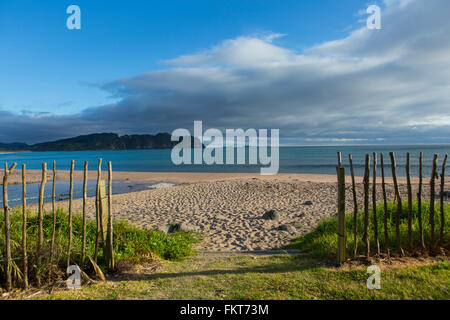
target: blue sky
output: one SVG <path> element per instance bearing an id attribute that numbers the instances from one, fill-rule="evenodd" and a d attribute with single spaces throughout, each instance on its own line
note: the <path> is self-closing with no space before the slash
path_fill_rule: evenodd
<path id="1" fill-rule="evenodd" d="M 445 14 L 450 8 L 450 1 L 391 0 L 367 1 L 354 0 L 280 1 L 9 1 L 2 0 L 0 7 L 0 142 L 22 141 L 31 143 L 97 132 L 116 132 L 120 134 L 168 132 L 180 127 L 191 128 L 194 120 L 203 120 L 204 127 L 229 128 L 279 128 L 282 144 L 440 143 L 447 142 L 450 131 L 450 59 L 450 24 Z M 365 9 L 371 4 L 378 4 L 382 9 L 382 30 L 367 30 Z M 82 30 L 66 29 L 66 7 L 75 3 L 81 8 Z"/>
<path id="2" fill-rule="evenodd" d="M 333 0 L 313 1 L 286 0 L 282 1 L 210 1 L 80 1 L 4 1 L 0 2 L 0 38 L 3 48 L 0 52 L 0 103 L 3 110 L 16 111 L 27 110 L 35 112 L 50 112 L 59 114 L 76 113 L 85 108 L 110 102 L 110 95 L 92 85 L 123 77 L 135 76 L 143 72 L 165 68 L 159 61 L 173 58 L 188 52 L 194 52 L 217 44 L 224 39 L 234 38 L 238 36 L 272 32 L 287 34 L 279 43 L 296 51 L 327 40 L 346 35 L 357 22 L 356 13 L 365 6 L 365 1 L 355 0 L 337 1 Z M 77 4 L 82 10 L 82 30 L 68 30 L 65 23 L 68 16 L 65 9 L 71 4 Z"/>

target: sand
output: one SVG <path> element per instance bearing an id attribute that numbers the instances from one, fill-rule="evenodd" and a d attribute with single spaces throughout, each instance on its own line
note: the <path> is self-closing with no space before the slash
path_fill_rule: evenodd
<path id="1" fill-rule="evenodd" d="M 113 171 L 113 180 L 120 180 L 158 182 L 165 182 L 178 184 L 219 181 L 224 180 L 255 179 L 266 181 L 291 181 L 336 183 L 336 175 L 326 174 L 306 174 L 280 173 L 276 175 L 264 176 L 257 173 L 219 173 L 197 172 L 135 172 Z M 42 174 L 40 170 L 27 170 L 27 183 L 36 183 L 41 181 Z M 22 179 L 21 172 L 21 168 L 17 167 L 9 177 L 9 184 L 21 184 Z M 57 170 L 56 180 L 63 180 L 67 181 L 69 178 L 69 170 Z M 83 171 L 74 171 L 74 180 L 83 180 Z M 89 171 L 88 176 L 91 181 L 97 178 L 97 171 Z M 51 168 L 47 168 L 47 180 L 51 182 L 52 176 Z M 346 176 L 346 182 L 351 184 L 351 176 Z M 399 183 L 406 183 L 406 178 L 399 178 Z M 363 177 L 356 177 L 356 182 L 361 183 Z M 418 178 L 412 178 L 412 183 L 418 183 Z M 387 183 L 392 183 L 392 178 L 386 178 Z M 107 178 L 107 172 L 103 171 L 103 177 Z M 0 180 L 0 185 L 3 183 Z"/>
<path id="2" fill-rule="evenodd" d="M 176 186 L 117 195 L 113 196 L 113 210 L 115 218 L 121 218 L 148 229 L 159 228 L 171 223 L 185 222 L 204 235 L 204 240 L 198 245 L 198 249 L 206 251 L 241 251 L 264 250 L 282 247 L 295 237 L 303 235 L 312 230 L 320 220 L 335 215 L 337 202 L 336 177 L 332 175 L 288 174 L 281 174 L 273 176 L 262 176 L 258 174 L 235 173 L 231 174 L 217 173 L 142 173 L 114 172 L 114 179 L 136 181 L 158 181 L 176 183 Z M 275 221 L 262 219 L 263 214 L 269 210 L 276 210 L 281 216 Z M 350 180 L 348 178 L 347 193 L 347 210 L 352 211 L 352 196 Z M 95 214 L 94 199 L 88 198 L 88 218 L 93 219 Z M 363 187 L 358 176 L 357 190 L 360 206 L 362 205 Z M 82 200 L 74 200 L 74 211 L 81 212 Z M 387 186 L 388 198 L 394 199 L 393 187 L 390 182 Z M 428 178 L 424 182 L 424 197 L 428 196 Z M 292 226 L 290 232 L 277 229 L 282 225 Z M 406 186 L 401 178 L 401 193 L 406 195 Z M 377 199 L 382 199 L 381 186 L 377 186 L 378 191 Z M 67 202 L 58 202 L 58 206 L 67 207 Z M 64 180 L 66 172 L 60 172 L 59 178 Z M 76 179 L 81 178 L 81 172 L 76 172 Z M 414 184 L 413 194 L 417 194 L 417 186 Z M 95 178 L 96 174 L 90 171 L 90 177 Z M 46 204 L 46 209 L 50 209 L 51 204 Z M 39 176 L 39 172 L 29 172 Z M 309 200 L 313 204 L 304 204 Z"/>

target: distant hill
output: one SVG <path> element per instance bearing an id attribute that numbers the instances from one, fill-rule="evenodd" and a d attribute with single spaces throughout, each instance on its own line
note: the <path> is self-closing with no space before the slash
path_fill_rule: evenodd
<path id="1" fill-rule="evenodd" d="M 48 142 L 40 143 L 32 145 L 28 145 L 24 143 L 12 143 L 8 144 L 4 143 L 0 143 L 0 150 L 7 151 L 74 151 L 97 150 L 125 150 L 148 149 L 167 149 L 171 148 L 177 144 L 177 141 L 173 142 L 171 140 L 171 135 L 168 133 L 159 133 L 155 135 L 128 135 L 120 136 L 114 133 L 94 133 L 96 134 L 83 135 L 71 138 Z M 194 140 L 192 137 L 192 147 L 194 144 Z"/>
<path id="2" fill-rule="evenodd" d="M 0 143 L 0 150 L 6 151 L 13 150 L 23 150 L 28 147 L 30 146 L 24 143 Z"/>

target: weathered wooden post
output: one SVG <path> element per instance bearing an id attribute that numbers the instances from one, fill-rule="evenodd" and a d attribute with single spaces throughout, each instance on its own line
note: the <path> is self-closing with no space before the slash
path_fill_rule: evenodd
<path id="1" fill-rule="evenodd" d="M 106 188 L 106 183 L 104 179 L 101 179 L 99 183 L 99 213 L 100 235 L 100 243 L 102 248 L 106 251 L 107 226 L 108 222 L 108 214 L 107 212 L 108 208 Z"/>
<path id="2" fill-rule="evenodd" d="M 95 204 L 96 210 L 96 235 L 95 246 L 94 261 L 97 262 L 98 254 L 99 243 L 100 229 L 100 212 L 99 214 L 100 208 L 100 201 L 99 188 L 101 177 L 101 168 L 102 158 L 100 158 L 98 162 L 97 180 L 96 191 L 96 200 Z"/>
<path id="3" fill-rule="evenodd" d="M 430 237 L 431 235 L 430 244 L 430 251 L 434 250 L 435 244 L 435 223 L 434 219 L 435 219 L 434 215 L 435 205 L 435 180 L 437 177 L 437 172 L 436 174 L 437 166 L 438 156 L 439 155 L 435 154 L 433 160 L 432 170 L 430 184 L 430 210 L 429 214 L 430 226 Z"/>
<path id="4" fill-rule="evenodd" d="M 23 278 L 24 288 L 28 290 L 28 269 L 27 246 L 27 216 L 26 209 L 27 211 L 26 200 L 26 165 L 22 163 L 22 213 L 23 217 L 22 236 L 22 240 L 23 262 Z"/>
<path id="5" fill-rule="evenodd" d="M 377 214 L 376 209 L 377 211 L 376 198 L 376 186 L 377 164 L 377 154 L 375 151 L 373 154 L 373 171 L 372 176 L 373 174 L 372 199 L 373 220 L 374 236 L 374 240 L 377 254 L 379 255 L 380 253 L 380 246 L 378 236 L 378 227 Z"/>
<path id="6" fill-rule="evenodd" d="M 406 157 L 406 172 L 407 182 L 408 204 L 408 247 L 409 251 L 413 250 L 412 229 L 412 216 L 413 214 L 412 209 L 412 190 L 410 172 L 410 154 L 411 153 L 407 152 Z"/>
<path id="7" fill-rule="evenodd" d="M 338 229 L 337 236 L 338 234 L 337 262 L 340 266 L 346 259 L 346 240 L 345 217 L 345 168 L 341 167 L 337 167 L 338 185 Z"/>
<path id="8" fill-rule="evenodd" d="M 369 154 L 367 154 L 365 160 L 364 186 L 364 224 L 363 241 L 365 242 L 366 246 L 366 257 L 369 258 L 370 256 L 370 247 L 369 230 L 368 232 L 369 224 L 369 190 L 370 168 L 370 158 Z"/>
<path id="9" fill-rule="evenodd" d="M 396 216 L 396 233 L 397 247 L 399 252 L 403 257 L 404 253 L 401 243 L 400 226 L 400 219 L 402 211 L 402 201 L 399 190 L 396 172 L 396 165 L 395 154 L 392 152 L 390 152 L 391 163 L 392 175 L 394 186 L 397 203 Z"/>
<path id="10" fill-rule="evenodd" d="M 419 159 L 419 188 L 417 196 L 418 200 L 418 214 L 419 232 L 420 240 L 422 249 L 425 249 L 425 245 L 423 229 L 422 214 L 422 193 L 423 175 L 422 170 L 423 156 L 423 152 L 420 152 Z"/>
<path id="11" fill-rule="evenodd" d="M 13 171 L 16 166 L 16 162 L 8 169 L 6 161 L 5 165 L 3 181 L 3 199 L 4 213 L 5 235 L 5 245 L 6 267 L 6 288 L 9 292 L 12 288 L 12 260 L 11 253 L 10 232 L 9 212 L 8 201 L 8 195 L 7 191 L 8 181 L 9 176 Z"/>
<path id="12" fill-rule="evenodd" d="M 444 159 L 442 166 L 441 177 L 440 203 L 440 212 L 441 216 L 440 223 L 440 238 L 439 243 L 442 247 L 444 238 L 445 223 L 444 202 L 445 174 L 445 170 L 448 156 L 446 153 Z"/>
<path id="13" fill-rule="evenodd" d="M 381 168 L 382 184 L 383 201 L 384 209 L 384 215 L 383 219 L 384 225 L 384 234 L 386 253 L 389 257 L 390 253 L 389 244 L 389 234 L 388 213 L 387 199 L 386 192 L 385 179 L 384 164 L 384 157 L 382 152 L 380 155 L 380 164 Z"/>
<path id="14" fill-rule="evenodd" d="M 67 267 L 71 266 L 70 265 L 71 255 L 72 235 L 72 209 L 73 189 L 73 181 L 74 165 L 75 161 L 71 159 L 70 180 L 69 199 L 68 226 L 69 228 L 67 254 Z"/>
<path id="15" fill-rule="evenodd" d="M 57 162 L 53 161 L 53 168 L 52 189 L 52 207 L 53 223 L 52 227 L 51 244 L 51 263 L 53 263 L 54 251 L 55 242 L 56 226 L 56 163 Z"/>
<path id="16" fill-rule="evenodd" d="M 113 222 L 112 199 L 112 165 L 110 161 L 108 163 L 108 226 L 107 243 L 108 253 L 109 267 L 112 271 L 115 267 L 114 257 L 113 238 Z"/>
<path id="17" fill-rule="evenodd" d="M 85 260 L 86 242 L 86 216 L 87 194 L 88 172 L 88 161 L 85 161 L 84 165 L 84 169 L 83 190 L 83 200 L 82 217 L 83 221 L 81 222 L 83 223 L 82 230 L 82 239 L 81 258 L 81 266 L 83 269 Z"/>
<path id="18" fill-rule="evenodd" d="M 44 206 L 44 195 L 45 187 L 47 180 L 47 165 L 44 161 L 42 164 L 42 173 L 41 182 L 39 190 L 38 213 L 38 239 L 37 260 L 37 264 L 36 268 L 39 268 L 42 260 L 43 252 L 43 245 L 44 241 L 43 236 L 44 233 L 43 228 Z M 36 278 L 38 287 L 40 287 L 41 283 L 41 277 L 39 274 Z"/>
<path id="19" fill-rule="evenodd" d="M 353 257 L 356 258 L 357 254 L 358 243 L 357 232 L 357 225 L 358 205 L 356 190 L 356 187 L 355 178 L 352 160 L 352 156 L 353 155 L 349 154 L 349 161 L 351 174 L 352 184 L 353 201 L 354 205 L 353 216 L 353 235 L 354 235 L 353 239 L 354 243 L 353 250 Z"/>
<path id="20" fill-rule="evenodd" d="M 38 259 L 38 265 L 40 265 L 43 246 L 43 226 L 44 204 L 44 193 L 45 187 L 47 180 L 47 165 L 44 161 L 44 163 L 42 163 L 42 174 L 40 187 L 39 191 L 39 195 L 38 218 L 38 253 L 37 251 Z"/>

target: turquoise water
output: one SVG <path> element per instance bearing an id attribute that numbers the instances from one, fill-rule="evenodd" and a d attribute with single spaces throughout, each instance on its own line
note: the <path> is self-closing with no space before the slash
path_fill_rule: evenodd
<path id="1" fill-rule="evenodd" d="M 112 194 L 119 194 L 133 192 L 150 189 L 158 187 L 158 183 L 146 182 L 118 181 L 112 181 Z M 22 185 L 8 185 L 8 200 L 10 206 L 22 205 Z M 69 197 L 70 185 L 68 181 L 57 181 L 55 184 L 55 197 L 56 201 L 68 200 Z M 38 203 L 39 195 L 40 183 L 33 183 L 31 184 L 27 184 L 27 204 L 33 204 Z M 74 181 L 73 192 L 73 199 L 83 198 L 83 181 Z M 52 202 L 52 182 L 48 182 L 45 186 L 44 191 L 44 202 Z M 87 197 L 93 197 L 96 193 L 96 186 L 97 182 L 94 180 L 89 180 L 87 186 Z M 3 206 L 3 187 L 0 185 L 0 207 Z"/>
<path id="2" fill-rule="evenodd" d="M 113 171 L 169 172 L 173 171 L 184 172 L 259 172 L 260 165 L 192 165 L 174 165 L 171 160 L 171 150 L 133 150 L 99 151 L 55 152 L 33 152 L 11 153 L 0 153 L 0 165 L 3 167 L 5 161 L 11 164 L 16 161 L 19 170 L 22 163 L 25 163 L 28 169 L 40 169 L 42 162 L 46 162 L 50 170 L 54 159 L 58 170 L 66 170 L 70 168 L 70 161 L 75 159 L 75 170 L 83 170 L 84 161 L 89 161 L 90 170 L 96 170 L 98 158 L 103 158 L 103 170 L 107 169 L 107 162 L 112 161 Z M 280 164 L 279 173 L 309 173 L 336 174 L 335 168 L 337 163 L 337 151 L 342 152 L 344 166 L 348 167 L 348 154 L 352 153 L 355 170 L 357 175 L 363 175 L 365 154 L 375 152 L 379 153 L 383 152 L 385 160 L 385 166 L 390 164 L 389 154 L 390 150 L 396 153 L 398 176 L 405 176 L 405 166 L 406 152 L 411 152 L 411 175 L 418 176 L 418 162 L 419 152 L 424 152 L 424 175 L 429 175 L 431 171 L 432 157 L 436 152 L 439 156 L 439 166 L 442 162 L 443 156 L 450 153 L 450 145 L 414 146 L 349 146 L 341 147 L 337 146 L 293 147 L 280 147 Z M 388 166 L 385 171 L 390 176 L 390 170 Z"/>

